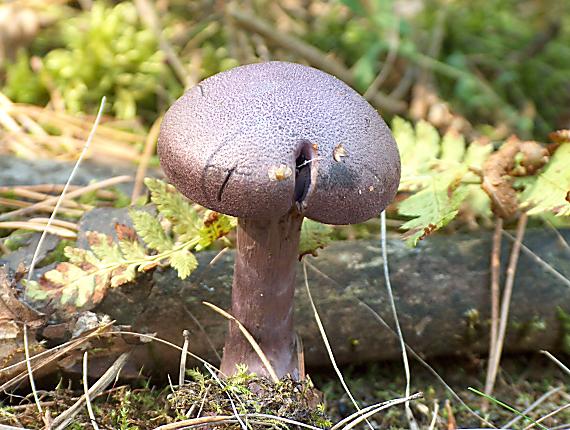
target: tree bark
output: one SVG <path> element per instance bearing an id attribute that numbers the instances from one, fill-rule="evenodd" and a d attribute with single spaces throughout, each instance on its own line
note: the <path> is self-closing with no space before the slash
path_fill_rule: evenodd
<path id="1" fill-rule="evenodd" d="M 398 237 L 393 237 L 387 242 L 391 277 L 398 311 L 406 342 L 423 357 L 463 354 L 479 354 L 487 351 L 490 313 L 489 282 L 489 255 L 491 248 L 491 234 L 486 232 L 475 235 L 432 236 L 415 249 L 407 248 Z M 337 360 L 341 364 L 393 359 L 400 357 L 399 344 L 393 333 L 382 325 L 373 311 L 393 327 L 393 323 L 382 274 L 382 260 L 378 241 L 334 242 L 316 258 L 308 258 L 308 281 Z M 105 313 L 122 324 L 131 324 L 136 331 L 155 332 L 158 336 L 181 345 L 183 329 L 191 331 L 190 351 L 216 364 L 225 338 L 227 323 L 222 317 L 203 305 L 201 301 L 208 301 L 229 310 L 232 279 L 233 252 L 226 253 L 214 265 L 208 265 L 216 253 L 198 253 L 200 267 L 188 281 L 180 281 L 173 270 L 155 272 L 150 283 L 123 287 L 112 291 L 95 311 Z M 570 314 L 570 284 L 540 265 L 523 249 L 517 271 L 505 347 L 505 352 L 519 352 L 543 349 L 560 350 L 565 332 L 560 319 L 559 308 Z M 304 343 L 304 357 L 308 368 L 328 366 L 329 360 L 306 296 L 302 268 L 298 265 L 296 300 L 295 328 Z M 156 342 L 137 347 L 128 365 L 134 376 L 144 365 L 144 371 L 163 376 L 167 372 L 174 374 L 178 372 L 179 352 Z M 551 231 L 530 231 L 525 236 L 525 244 L 563 276 L 570 278 L 570 252 Z M 569 230 L 561 232 L 568 242 L 570 234 Z M 512 242 L 504 239 L 503 246 L 510 248 Z M 106 362 L 101 362 L 101 369 L 105 370 Z"/>

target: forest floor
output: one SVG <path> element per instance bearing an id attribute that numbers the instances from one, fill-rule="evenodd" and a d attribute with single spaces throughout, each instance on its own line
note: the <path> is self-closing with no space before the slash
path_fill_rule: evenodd
<path id="1" fill-rule="evenodd" d="M 493 397 L 521 412 L 537 403 L 523 418 L 494 402 L 490 402 L 487 414 L 482 413 L 483 398 L 468 389 L 468 387 L 480 388 L 485 377 L 485 361 L 477 358 L 447 358 L 435 360 L 430 364 L 454 391 L 474 412 L 469 411 L 430 371 L 420 364 L 411 362 L 411 393 L 422 392 L 423 398 L 411 402 L 411 408 L 419 427 L 440 429 L 481 428 L 486 426 L 474 413 L 481 415 L 499 428 L 523 429 L 534 425 L 530 419 L 538 420 L 570 402 L 570 376 L 566 375 L 551 361 L 540 354 L 509 356 L 505 358 Z M 198 381 L 201 377 L 191 372 L 195 382 L 180 390 L 167 386 L 154 385 L 151 380 L 143 380 L 129 384 L 117 383 L 91 402 L 99 428 L 129 430 L 146 430 L 182 420 L 188 411 L 187 395 L 202 395 L 195 388 L 200 384 L 204 389 L 204 381 Z M 293 392 L 290 388 L 256 396 L 256 408 L 264 412 L 327 427 L 352 414 L 355 410 L 334 372 L 322 369 L 312 373 L 312 380 L 323 396 L 327 421 L 320 408 L 311 410 L 303 396 L 284 401 L 279 397 L 284 391 Z M 402 397 L 405 389 L 405 378 L 402 363 L 390 362 L 342 369 L 352 394 L 362 407 L 372 404 Z M 0 408 L 0 423 L 32 429 L 44 428 L 31 395 L 24 397 L 11 396 L 11 405 Z M 80 382 L 62 379 L 55 390 L 39 392 L 44 411 L 49 411 L 49 416 L 56 417 L 70 407 L 83 393 Z M 369 421 L 374 428 L 393 429 L 410 428 L 402 404 L 389 408 L 373 416 Z M 212 390 L 212 394 L 200 405 L 206 417 L 216 415 L 232 414 L 226 390 Z M 541 422 L 548 429 L 570 429 L 570 407 Z M 84 406 L 68 428 L 78 429 L 93 427 Z M 247 404 L 248 390 L 234 381 L 232 392 L 241 392 L 241 398 Z M 227 428 L 240 428 L 240 423 L 229 423 Z M 366 428 L 366 423 L 361 423 L 355 428 Z M 196 408 L 187 415 L 196 416 Z M 277 398 L 282 401 L 277 403 L 270 401 Z"/>

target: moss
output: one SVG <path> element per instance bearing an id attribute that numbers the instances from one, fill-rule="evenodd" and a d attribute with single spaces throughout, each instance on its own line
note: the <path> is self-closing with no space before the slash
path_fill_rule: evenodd
<path id="1" fill-rule="evenodd" d="M 281 417 L 324 428 L 330 426 L 330 421 L 324 411 L 324 405 L 320 403 L 320 395 L 315 389 L 310 379 L 300 382 L 289 378 L 285 378 L 276 383 L 266 378 L 248 373 L 246 368 L 240 368 L 236 375 L 223 380 L 212 376 L 205 376 L 196 370 L 188 371 L 192 381 L 176 389 L 168 398 L 171 406 L 176 412 L 176 416 L 188 419 L 200 416 L 223 415 L 248 414 L 265 414 Z M 224 427 L 228 428 L 239 428 L 239 424 L 230 423 Z M 283 426 L 282 422 L 275 420 L 276 425 Z"/>

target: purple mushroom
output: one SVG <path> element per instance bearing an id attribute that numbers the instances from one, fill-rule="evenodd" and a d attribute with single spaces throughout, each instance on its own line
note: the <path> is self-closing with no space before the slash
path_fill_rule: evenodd
<path id="1" fill-rule="evenodd" d="M 311 67 L 287 62 L 269 62 L 238 67 L 208 78 L 184 94 L 166 113 L 161 128 L 158 145 L 161 164 L 168 178 L 185 197 L 213 210 L 238 217 L 237 244 L 232 293 L 232 313 L 256 339 L 279 377 L 287 375 L 299 378 L 293 319 L 295 277 L 301 226 L 304 217 L 328 224 L 349 224 L 362 222 L 378 215 L 396 195 L 400 177 L 400 160 L 396 144 L 387 126 L 375 110 L 356 92 L 337 78 Z M 240 362 L 259 375 L 269 375 L 263 364 L 235 323 L 230 323 L 220 371 L 232 375 Z"/>

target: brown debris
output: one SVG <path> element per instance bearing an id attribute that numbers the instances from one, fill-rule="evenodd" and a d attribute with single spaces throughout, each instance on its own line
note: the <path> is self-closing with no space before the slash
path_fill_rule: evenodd
<path id="1" fill-rule="evenodd" d="M 505 219 L 513 217 L 518 211 L 518 206 L 517 194 L 512 185 L 512 176 L 524 176 L 533 174 L 543 166 L 548 160 L 548 150 L 536 142 L 532 141 L 521 141 L 513 135 L 494 153 L 483 163 L 482 174 L 482 187 L 491 199 L 493 212 L 498 216 Z"/>

